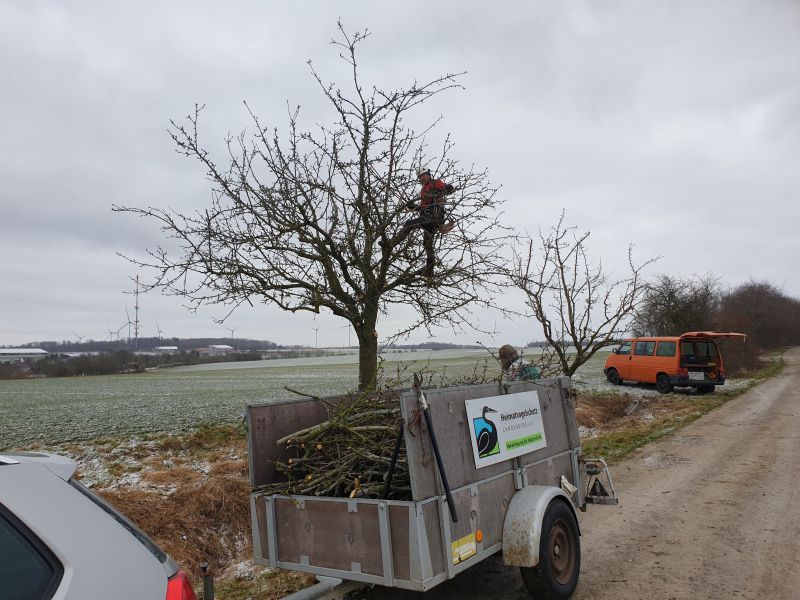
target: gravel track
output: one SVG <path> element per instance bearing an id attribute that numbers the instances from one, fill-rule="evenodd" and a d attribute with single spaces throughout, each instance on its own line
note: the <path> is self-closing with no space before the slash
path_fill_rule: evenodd
<path id="1" fill-rule="evenodd" d="M 620 498 L 620 507 L 591 507 L 581 517 L 583 563 L 576 599 L 720 599 L 724 598 L 783 599 L 800 598 L 800 468 L 800 347 L 785 353 L 785 371 L 666 438 L 642 448 L 611 468 Z M 362 597 L 388 599 L 528 599 L 517 570 L 503 566 L 495 556 L 424 595 L 377 588 Z"/>

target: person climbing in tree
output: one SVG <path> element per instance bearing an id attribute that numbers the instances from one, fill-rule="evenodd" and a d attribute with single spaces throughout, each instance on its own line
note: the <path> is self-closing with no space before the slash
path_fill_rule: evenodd
<path id="1" fill-rule="evenodd" d="M 407 203 L 407 208 L 417 212 L 418 216 L 406 222 L 393 240 L 386 242 L 382 239 L 378 242 L 381 247 L 388 245 L 390 248 L 402 243 L 414 229 L 419 228 L 423 229 L 423 243 L 426 254 L 426 265 L 422 272 L 425 277 L 432 277 L 435 263 L 434 238 L 435 233 L 445 234 L 452 230 L 455 225 L 452 221 L 446 222 L 445 196 L 452 194 L 456 190 L 453 186 L 445 183 L 441 180 L 433 178 L 429 169 L 423 166 L 418 170 L 418 178 L 422 188 L 419 194 L 419 204 L 412 200 Z"/>

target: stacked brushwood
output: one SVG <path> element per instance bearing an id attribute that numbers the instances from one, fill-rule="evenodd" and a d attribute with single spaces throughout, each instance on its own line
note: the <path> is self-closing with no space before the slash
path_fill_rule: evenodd
<path id="1" fill-rule="evenodd" d="M 293 433 L 278 440 L 279 458 L 276 462 L 276 470 L 285 476 L 287 480 L 253 488 L 256 493 L 270 494 L 342 497 L 388 498 L 402 500 L 411 498 L 410 480 L 404 444 L 400 445 L 391 480 L 391 487 L 386 494 L 386 483 L 402 420 L 397 400 L 386 400 L 384 395 L 360 395 L 350 402 L 327 406 L 329 419 L 319 424 Z"/>

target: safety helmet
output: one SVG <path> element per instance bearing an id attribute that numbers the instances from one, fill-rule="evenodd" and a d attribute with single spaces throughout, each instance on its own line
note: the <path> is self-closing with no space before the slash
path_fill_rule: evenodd
<path id="1" fill-rule="evenodd" d="M 417 177 L 424 175 L 423 174 L 431 175 L 430 169 L 426 166 L 423 165 L 418 168 Z"/>

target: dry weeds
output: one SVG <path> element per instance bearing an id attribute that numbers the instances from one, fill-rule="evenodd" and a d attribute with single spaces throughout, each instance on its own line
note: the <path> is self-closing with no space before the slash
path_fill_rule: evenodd
<path id="1" fill-rule="evenodd" d="M 115 445 L 112 457 L 104 444 L 102 456 L 114 464 L 135 461 L 139 470 L 136 479 L 120 485 L 106 481 L 96 483 L 93 489 L 134 521 L 183 567 L 191 573 L 196 588 L 200 588 L 200 563 L 207 562 L 218 576 L 233 564 L 251 560 L 252 556 L 249 505 L 249 485 L 245 447 L 245 432 L 240 428 L 224 425 L 200 428 L 188 434 L 167 436 L 153 440 L 147 444 Z M 247 573 L 254 577 L 259 574 Z"/>

